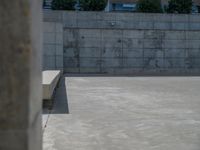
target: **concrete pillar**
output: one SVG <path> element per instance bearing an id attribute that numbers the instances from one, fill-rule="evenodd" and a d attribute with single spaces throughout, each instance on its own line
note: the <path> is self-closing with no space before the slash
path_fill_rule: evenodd
<path id="1" fill-rule="evenodd" d="M 0 0 L 0 150 L 41 150 L 42 148 L 41 116 L 41 99 L 42 94 L 41 81 L 41 58 L 42 54 L 41 50 L 42 40 L 42 33 L 41 26 L 42 28 L 41 6 L 42 8 L 41 0 Z"/>

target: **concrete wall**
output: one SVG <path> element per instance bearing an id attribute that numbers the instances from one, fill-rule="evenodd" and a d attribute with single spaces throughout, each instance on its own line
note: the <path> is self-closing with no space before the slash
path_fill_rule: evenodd
<path id="1" fill-rule="evenodd" d="M 149 14 L 127 13 L 86 12 L 79 12 L 45 11 L 44 22 L 52 22 L 61 23 L 63 26 L 63 68 L 66 73 L 99 73 L 122 74 L 196 74 L 200 73 L 200 15 Z"/>
<path id="2" fill-rule="evenodd" d="M 43 55 L 45 59 L 43 59 L 43 70 L 54 69 L 58 69 L 62 70 L 63 68 L 63 27 L 62 23 L 52 22 L 44 22 L 43 26 L 44 28 L 44 35 L 43 35 L 44 40 L 43 45 L 44 51 Z"/>

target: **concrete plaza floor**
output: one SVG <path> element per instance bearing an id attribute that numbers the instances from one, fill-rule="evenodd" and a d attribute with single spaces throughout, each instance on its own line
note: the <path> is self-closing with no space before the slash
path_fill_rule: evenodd
<path id="1" fill-rule="evenodd" d="M 56 92 L 53 110 L 49 111 L 44 110 L 43 118 L 44 126 L 44 150 L 200 150 L 200 77 L 97 77 L 75 77 L 63 77 L 59 87 Z"/>

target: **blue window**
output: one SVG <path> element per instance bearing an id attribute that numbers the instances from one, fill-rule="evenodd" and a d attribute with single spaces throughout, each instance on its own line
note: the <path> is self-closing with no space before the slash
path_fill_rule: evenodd
<path id="1" fill-rule="evenodd" d="M 136 7 L 137 9 L 136 4 L 132 3 L 133 4 L 127 3 L 113 3 L 112 6 L 112 11 L 136 11 Z"/>

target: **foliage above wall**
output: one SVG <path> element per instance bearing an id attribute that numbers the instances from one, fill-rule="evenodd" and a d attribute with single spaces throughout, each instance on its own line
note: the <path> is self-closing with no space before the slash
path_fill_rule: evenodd
<path id="1" fill-rule="evenodd" d="M 137 9 L 139 12 L 152 13 L 161 13 L 163 12 L 161 4 L 161 0 L 139 0 L 137 4 Z"/>
<path id="2" fill-rule="evenodd" d="M 187 14 L 191 13 L 193 3 L 192 0 L 169 0 L 169 4 L 166 10 L 168 13 L 182 13 Z"/>
<path id="3" fill-rule="evenodd" d="M 53 0 L 52 2 L 52 6 L 51 6 L 53 10 L 74 10 L 75 8 L 74 7 L 76 3 L 76 0 Z"/>
<path id="4" fill-rule="evenodd" d="M 88 11 L 101 11 L 105 9 L 107 2 L 107 0 L 79 0 L 81 10 Z"/>

